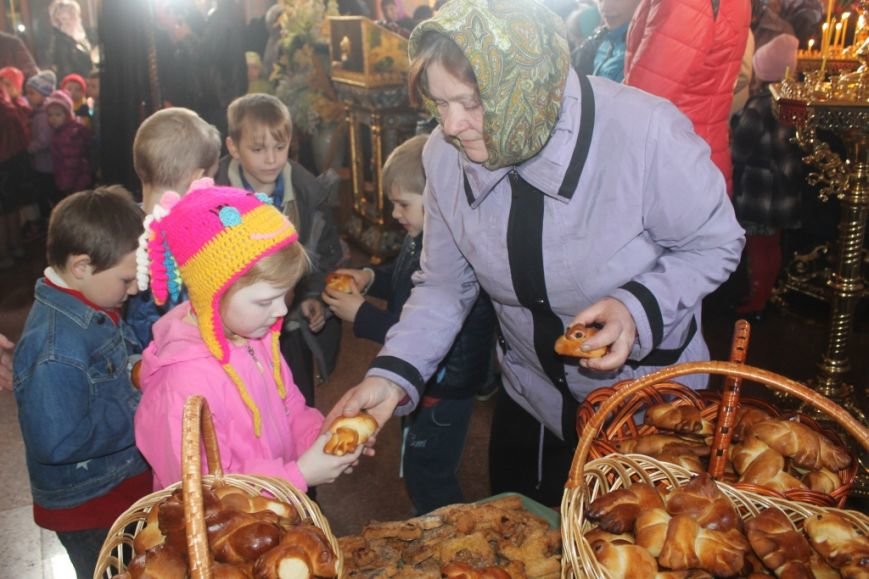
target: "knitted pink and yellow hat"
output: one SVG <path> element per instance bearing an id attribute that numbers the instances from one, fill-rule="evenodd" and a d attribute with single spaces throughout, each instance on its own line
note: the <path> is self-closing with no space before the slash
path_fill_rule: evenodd
<path id="1" fill-rule="evenodd" d="M 140 245 L 146 247 L 152 294 L 156 303 L 161 306 L 171 294 L 176 300 L 183 285 L 187 290 L 203 341 L 210 352 L 220 363 L 236 385 L 244 401 L 253 414 L 255 430 L 260 434 L 260 415 L 243 382 L 229 363 L 230 349 L 220 314 L 220 300 L 229 288 L 259 260 L 296 241 L 298 237 L 296 230 L 283 214 L 271 204 L 268 196 L 250 193 L 241 189 L 214 186 L 210 180 L 201 180 L 183 198 L 172 192 L 165 192 L 153 215 L 146 218 L 145 229 Z M 278 339 L 282 320 L 278 320 L 272 328 L 272 347 L 274 376 L 283 399 L 286 387 L 281 378 Z M 144 284 L 140 276 L 140 287 Z"/>

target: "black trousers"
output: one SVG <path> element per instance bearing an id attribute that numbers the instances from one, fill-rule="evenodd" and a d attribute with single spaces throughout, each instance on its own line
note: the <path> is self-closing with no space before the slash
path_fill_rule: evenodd
<path id="1" fill-rule="evenodd" d="M 502 387 L 498 395 L 492 423 L 489 454 L 492 495 L 507 492 L 519 493 L 549 507 L 558 507 L 561 503 L 564 490 L 575 449 L 550 432 L 537 420 L 511 399 Z M 541 428 L 543 432 L 542 450 L 540 444 Z"/>

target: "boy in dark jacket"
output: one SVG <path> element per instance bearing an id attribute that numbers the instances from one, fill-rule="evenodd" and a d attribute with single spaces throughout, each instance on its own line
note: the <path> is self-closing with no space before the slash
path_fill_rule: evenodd
<path id="1" fill-rule="evenodd" d="M 424 396 L 406 431 L 402 465 L 408 492 L 419 515 L 449 504 L 465 502 L 457 474 L 476 394 L 485 388 L 489 378 L 496 320 L 493 305 L 486 294 L 481 294 L 472 308 L 463 326 L 436 373 L 426 386 Z M 353 276 L 356 287 L 350 295 L 327 288 L 322 297 L 338 318 L 353 323 L 354 335 L 383 343 L 390 327 L 398 321 L 403 307 L 413 288 L 412 276 L 419 268 L 419 258 L 422 247 L 424 173 L 422 163 L 422 151 L 428 136 L 419 134 L 397 147 L 384 165 L 383 186 L 394 206 L 392 215 L 408 232 L 395 262 L 376 269 L 340 269 L 336 271 Z M 387 309 L 383 310 L 366 301 L 363 294 L 387 300 Z"/>
<path id="2" fill-rule="evenodd" d="M 228 135 L 225 142 L 230 155 L 221 159 L 215 180 L 218 185 L 228 185 L 268 195 L 295 226 L 312 262 L 310 272 L 296 285 L 294 298 L 281 335 L 281 350 L 292 371 L 296 383 L 311 407 L 314 403 L 315 363 L 321 379 L 325 379 L 334 367 L 340 341 L 341 325 L 339 320 L 327 315 L 320 297 L 324 287 L 326 273 L 336 268 L 344 255 L 328 201 L 328 191 L 320 179 L 315 177 L 298 163 L 287 158 L 292 137 L 292 121 L 287 107 L 276 97 L 262 93 L 245 95 L 234 100 L 227 110 Z"/>
<path id="3" fill-rule="evenodd" d="M 76 191 L 87 189 L 92 183 L 90 160 L 91 132 L 74 116 L 72 99 L 64 90 L 56 90 L 45 100 L 48 122 L 53 130 L 51 142 L 51 155 L 56 187 L 62 198 Z"/>

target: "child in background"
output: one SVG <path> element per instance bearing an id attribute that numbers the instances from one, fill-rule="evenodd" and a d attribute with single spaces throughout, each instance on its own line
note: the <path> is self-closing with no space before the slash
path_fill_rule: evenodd
<path id="1" fill-rule="evenodd" d="M 19 216 L 19 210 L 27 201 L 26 181 L 29 170 L 29 159 L 27 153 L 28 137 L 26 112 L 15 105 L 7 93 L 4 85 L 0 83 L 0 271 L 14 267 L 14 258 L 20 258 L 25 255 L 21 244 L 21 230 Z"/>
<path id="2" fill-rule="evenodd" d="M 761 315 L 771 295 L 782 265 L 781 230 L 798 228 L 801 224 L 801 201 L 805 187 L 804 168 L 801 150 L 792 141 L 795 130 L 778 122 L 772 111 L 771 95 L 767 85 L 783 80 L 786 70 L 796 71 L 798 39 L 791 34 L 781 34 L 757 49 L 753 58 L 754 78 L 751 87 L 751 95 L 740 113 L 733 117 L 731 147 L 733 161 L 734 207 L 738 221 L 746 230 L 746 243 L 745 252 L 749 278 L 749 291 L 747 299 L 736 308 L 739 314 L 749 316 Z"/>
<path id="3" fill-rule="evenodd" d="M 408 427 L 403 452 L 403 471 L 408 492 L 418 515 L 449 504 L 465 502 L 457 475 L 476 394 L 485 388 L 490 378 L 489 365 L 493 348 L 496 317 L 489 297 L 482 293 L 472 308 L 460 332 L 437 372 L 426 386 L 423 398 Z M 418 135 L 398 146 L 389 156 L 383 168 L 383 186 L 394 206 L 392 215 L 408 232 L 395 262 L 376 269 L 340 269 L 336 271 L 352 275 L 356 286 L 351 295 L 326 288 L 323 298 L 337 317 L 353 324 L 354 335 L 382 343 L 390 327 L 398 321 L 403 306 L 413 288 L 412 276 L 418 269 L 423 237 L 423 191 L 426 186 L 421 154 L 428 135 Z M 387 300 L 387 309 L 383 310 L 366 301 L 361 293 Z"/>
<path id="4" fill-rule="evenodd" d="M 43 105 L 46 98 L 55 90 L 56 80 L 54 72 L 50 70 L 44 70 L 29 78 L 25 84 L 25 95 L 32 109 L 30 128 L 30 142 L 28 146 L 28 152 L 31 156 L 33 172 L 32 176 L 34 191 L 42 219 L 48 220 L 52 205 L 57 202 L 58 198 L 54 180 L 51 152 L 51 143 L 53 131 L 48 122 L 47 114 Z"/>
<path id="5" fill-rule="evenodd" d="M 146 119 L 137 130 L 133 145 L 133 157 L 134 167 L 142 185 L 143 209 L 149 215 L 167 191 L 172 191 L 183 195 L 197 179 L 213 175 L 220 153 L 220 136 L 216 128 L 206 122 L 193 111 L 185 108 L 171 107 L 156 112 Z M 152 340 L 152 326 L 162 314 L 178 303 L 171 300 L 166 307 L 157 307 L 145 284 L 140 284 L 140 293 L 127 304 L 126 319 L 143 345 L 147 346 Z"/>
<path id="6" fill-rule="evenodd" d="M 91 132 L 73 114 L 72 102 L 66 91 L 58 90 L 45 99 L 44 105 L 49 124 L 53 130 L 51 146 L 52 163 L 56 187 L 62 197 L 91 186 L 93 179 L 90 163 Z"/>
<path id="7" fill-rule="evenodd" d="M 79 74 L 72 73 L 61 79 L 60 88 L 68 93 L 72 101 L 72 109 L 75 116 L 83 125 L 90 129 L 91 127 L 91 111 L 88 102 L 87 95 L 88 97 L 86 80 Z"/>
<path id="8" fill-rule="evenodd" d="M 36 282 L 36 297 L 14 355 L 14 390 L 25 448 L 36 525 L 56 532 L 70 557 L 79 579 L 91 579 L 102 543 L 115 519 L 137 500 L 151 492 L 151 474 L 133 439 L 133 417 L 141 393 L 131 384 L 130 371 L 141 352 L 141 346 L 119 316 L 124 299 L 136 293 L 136 249 L 143 215 L 129 193 L 118 186 L 75 193 L 57 204 L 48 226 L 46 276 Z"/>
<path id="9" fill-rule="evenodd" d="M 281 337 L 281 349 L 293 373 L 296 383 L 310 405 L 314 405 L 315 361 L 322 380 L 333 370 L 339 347 L 341 328 L 340 321 L 331 316 L 327 320 L 320 296 L 325 286 L 325 274 L 336 267 L 344 255 L 328 201 L 328 193 L 321 181 L 288 157 L 292 134 L 291 118 L 287 107 L 273 95 L 253 94 L 240 97 L 231 103 L 227 112 L 229 132 L 226 142 L 230 155 L 221 160 L 216 180 L 218 184 L 225 184 L 270 196 L 275 206 L 280 208 L 299 232 L 301 242 L 308 250 L 312 263 L 311 271 L 300 283 Z"/>
<path id="10" fill-rule="evenodd" d="M 248 86 L 247 94 L 263 93 L 268 94 L 274 94 L 274 90 L 270 81 L 262 76 L 263 68 L 260 55 L 256 52 L 252 51 L 247 51 L 245 57 L 247 66 Z"/>
<path id="11" fill-rule="evenodd" d="M 306 271 L 307 260 L 293 225 L 263 195 L 232 188 L 210 186 L 189 191 L 183 198 L 167 193 L 157 208 L 147 236 L 147 251 L 140 251 L 140 265 L 150 269 L 154 298 L 161 303 L 183 283 L 191 299 L 173 308 L 154 325 L 154 341 L 144 352 L 141 374 L 143 396 L 135 418 L 136 442 L 154 470 L 155 487 L 162 488 L 181 479 L 180 463 L 182 414 L 186 399 L 192 395 L 203 395 L 208 401 L 214 421 L 224 472 L 281 477 L 304 491 L 310 486 L 332 481 L 357 460 L 363 450 L 341 457 L 324 454 L 323 448 L 330 434 L 320 434 L 324 419 L 319 411 L 307 406 L 278 350 L 279 330 L 287 309 L 284 298 Z"/>
<path id="12" fill-rule="evenodd" d="M 15 67 L 11 66 L 0 68 L 0 83 L 6 90 L 6 92 L 12 102 L 19 108 L 26 110 L 28 118 L 27 122 L 29 128 L 29 116 L 31 112 L 31 108 L 28 102 L 23 96 L 24 76 L 22 71 Z"/>
<path id="13" fill-rule="evenodd" d="M 99 104 L 100 90 L 100 74 L 98 69 L 93 69 L 89 74 L 87 80 L 87 86 L 88 104 L 90 111 L 92 139 L 91 165 L 99 173 L 100 162 L 99 158 L 101 134 L 100 133 L 100 108 Z M 96 174 L 99 182 L 100 175 Z"/>

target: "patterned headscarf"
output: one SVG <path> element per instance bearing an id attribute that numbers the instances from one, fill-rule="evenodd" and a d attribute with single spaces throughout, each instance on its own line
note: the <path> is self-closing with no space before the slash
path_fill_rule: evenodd
<path id="1" fill-rule="evenodd" d="M 415 28 L 409 40 L 409 55 L 412 60 L 421 50 L 420 41 L 426 31 L 435 31 L 445 35 L 455 42 L 468 60 L 475 74 L 484 112 L 484 136 L 489 158 L 482 164 L 489 170 L 518 164 L 537 154 L 548 140 L 557 121 L 569 68 L 569 51 L 562 20 L 535 0 L 451 0 L 431 19 L 425 21 Z"/>

